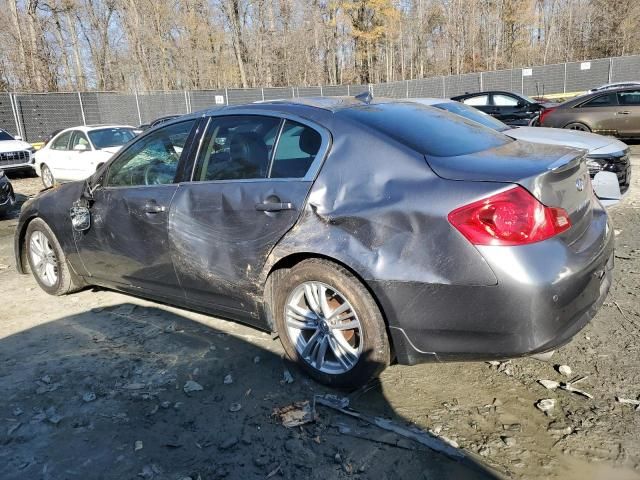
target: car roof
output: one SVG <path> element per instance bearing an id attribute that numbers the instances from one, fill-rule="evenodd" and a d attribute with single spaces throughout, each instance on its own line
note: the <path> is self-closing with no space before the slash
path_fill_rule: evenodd
<path id="1" fill-rule="evenodd" d="M 203 115 L 221 112 L 232 112 L 237 110 L 256 109 L 277 112 L 282 112 L 289 107 L 296 107 L 300 110 L 320 110 L 328 112 L 335 112 L 345 109 L 369 104 L 373 105 L 383 103 L 396 103 L 406 101 L 406 99 L 394 99 L 382 97 L 371 98 L 370 101 L 351 96 L 337 96 L 333 97 L 300 97 L 279 99 L 256 102 L 248 104 L 231 105 L 222 107 L 206 109 L 196 113 Z M 191 115 L 186 115 L 180 118 L 187 118 Z"/>
<path id="2" fill-rule="evenodd" d="M 590 91 L 596 92 L 597 91 L 611 89 L 626 86 L 635 87 L 633 86 L 638 86 L 640 85 L 640 81 L 623 81 L 619 82 L 614 82 L 605 84 L 595 88 Z"/>
<path id="3" fill-rule="evenodd" d="M 512 96 L 522 97 L 522 94 L 515 92 L 503 90 L 484 90 L 486 91 L 472 92 L 467 92 L 461 95 L 457 95 L 450 97 L 453 99 L 457 98 L 477 96 L 482 95 L 499 94 L 514 95 Z"/>
<path id="4" fill-rule="evenodd" d="M 558 105 L 563 107 L 566 106 L 572 106 L 580 104 L 598 96 L 603 95 L 608 95 L 613 93 L 629 91 L 637 91 L 640 87 L 640 85 L 628 85 L 630 86 L 608 88 L 586 93 L 575 97 L 564 102 Z"/>
<path id="5" fill-rule="evenodd" d="M 126 128 L 133 129 L 135 128 L 129 125 L 107 124 L 95 124 L 91 125 L 82 125 L 78 126 L 70 127 L 60 130 L 56 133 L 54 135 L 72 130 L 78 130 L 87 133 L 92 131 L 97 130 L 112 128 Z"/>

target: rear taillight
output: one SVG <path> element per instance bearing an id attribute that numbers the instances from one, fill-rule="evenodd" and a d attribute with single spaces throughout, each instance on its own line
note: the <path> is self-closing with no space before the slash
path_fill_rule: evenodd
<path id="1" fill-rule="evenodd" d="M 510 189 L 498 194 L 456 209 L 448 215 L 449 222 L 467 238 L 473 245 L 499 245 L 508 246 L 529 244 L 547 239 L 567 230 L 571 227 L 571 222 L 565 209 L 545 206 L 522 187 L 516 186 Z"/>
<path id="2" fill-rule="evenodd" d="M 557 107 L 552 107 L 550 108 L 546 108 L 540 113 L 539 118 L 539 122 L 541 126 L 546 116 L 553 111 L 556 110 Z"/>

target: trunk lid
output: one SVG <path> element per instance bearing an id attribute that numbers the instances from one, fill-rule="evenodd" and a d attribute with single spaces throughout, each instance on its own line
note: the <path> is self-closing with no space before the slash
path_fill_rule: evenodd
<path id="1" fill-rule="evenodd" d="M 514 141 L 495 148 L 470 154 L 453 157 L 445 157 L 425 156 L 428 164 L 438 176 L 449 180 L 470 181 L 500 182 L 517 184 L 525 188 L 542 203 L 551 207 L 561 207 L 568 213 L 573 227 L 561 235 L 569 241 L 573 241 L 580 237 L 591 221 L 594 195 L 592 194 L 588 172 L 585 162 L 585 151 L 559 146 L 546 145 L 519 141 Z"/>

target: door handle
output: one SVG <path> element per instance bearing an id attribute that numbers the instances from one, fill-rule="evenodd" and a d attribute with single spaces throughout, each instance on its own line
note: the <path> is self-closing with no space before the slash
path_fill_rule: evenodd
<path id="1" fill-rule="evenodd" d="M 155 214 L 164 212 L 166 210 L 166 206 L 160 205 L 154 200 L 150 200 L 145 203 L 143 209 L 145 213 Z"/>
<path id="2" fill-rule="evenodd" d="M 287 202 L 265 202 L 263 203 L 257 203 L 255 206 L 256 210 L 266 212 L 273 212 L 285 210 L 294 210 L 294 204 Z"/>
<path id="3" fill-rule="evenodd" d="M 620 111 L 615 113 L 618 115 L 627 115 L 631 113 L 630 111 Z"/>

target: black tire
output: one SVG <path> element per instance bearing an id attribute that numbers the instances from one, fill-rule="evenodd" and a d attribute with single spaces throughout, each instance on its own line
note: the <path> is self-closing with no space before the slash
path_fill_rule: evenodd
<path id="1" fill-rule="evenodd" d="M 43 164 L 41 167 L 41 179 L 44 187 L 46 188 L 50 188 L 56 185 L 56 181 L 51 171 L 47 165 Z"/>
<path id="2" fill-rule="evenodd" d="M 586 125 L 580 122 L 573 122 L 568 124 L 563 127 L 565 129 L 580 131 L 587 132 L 591 132 L 591 129 Z"/>
<path id="3" fill-rule="evenodd" d="M 69 267 L 64 253 L 55 235 L 46 223 L 41 218 L 36 218 L 29 223 L 25 236 L 25 249 L 27 258 L 31 272 L 41 288 L 50 295 L 59 296 L 74 292 L 80 289 L 84 286 L 83 282 L 74 273 Z M 32 250 L 32 239 L 39 234 L 42 234 L 48 243 L 48 247 L 52 250 L 53 256 L 51 259 L 53 264 L 55 264 L 56 280 L 49 285 L 39 274 Z"/>
<path id="4" fill-rule="evenodd" d="M 365 286 L 346 269 L 330 261 L 319 259 L 308 259 L 297 264 L 285 273 L 277 276 L 277 280 L 273 286 L 273 305 L 269 306 L 274 318 L 276 328 L 287 356 L 298 364 L 313 378 L 319 382 L 329 386 L 341 388 L 356 388 L 366 383 L 380 373 L 390 362 L 390 347 L 383 317 L 378 306 Z M 295 289 L 300 287 L 305 282 L 317 282 L 335 287 L 338 292 L 351 306 L 360 324 L 360 329 L 355 335 L 353 330 L 343 330 L 352 335 L 350 342 L 356 339 L 356 343 L 361 346 L 359 358 L 351 368 L 343 373 L 326 373 L 317 368 L 301 356 L 290 337 L 286 322 L 286 310 L 288 302 Z"/>

